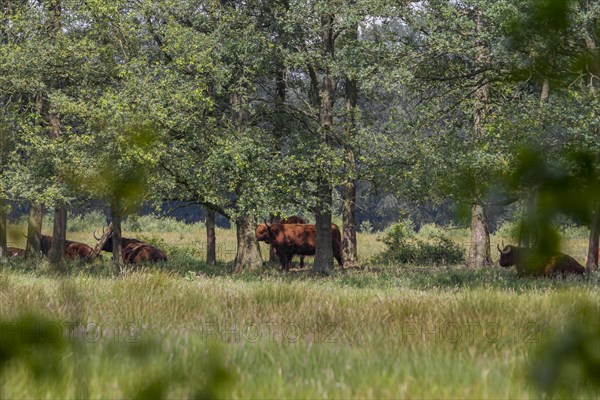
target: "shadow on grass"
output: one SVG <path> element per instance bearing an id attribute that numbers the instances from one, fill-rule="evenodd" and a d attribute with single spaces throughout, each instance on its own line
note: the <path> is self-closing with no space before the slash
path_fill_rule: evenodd
<path id="1" fill-rule="evenodd" d="M 552 289 L 575 286 L 600 287 L 600 273 L 591 273 L 582 277 L 552 278 L 518 278 L 514 270 L 501 268 L 497 266 L 473 270 L 462 266 L 435 267 L 388 264 L 342 269 L 336 266 L 330 275 L 326 276 L 313 272 L 312 265 L 308 264 L 302 268 L 295 264 L 290 271 L 284 272 L 279 270 L 278 266 L 266 263 L 260 268 L 239 273 L 232 273 L 232 263 L 219 263 L 210 265 L 186 251 L 170 255 L 168 263 L 126 265 L 124 269 L 125 273 L 140 271 L 148 273 L 166 272 L 176 277 L 193 280 L 201 276 L 206 278 L 225 277 L 235 280 L 250 282 L 265 280 L 274 280 L 285 282 L 312 280 L 319 280 L 344 287 L 359 288 L 390 288 L 424 290 L 439 290 L 474 289 L 478 288 L 523 291 L 534 289 Z M 114 277 L 119 275 L 108 257 L 90 263 L 79 261 L 66 263 L 59 273 L 43 259 L 25 260 L 12 260 L 4 267 L 12 271 L 41 276 L 70 275 L 88 275 L 102 277 Z"/>

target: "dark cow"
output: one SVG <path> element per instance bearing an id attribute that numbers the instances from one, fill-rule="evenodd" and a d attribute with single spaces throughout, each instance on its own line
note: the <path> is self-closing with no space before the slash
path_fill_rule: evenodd
<path id="1" fill-rule="evenodd" d="M 272 221 L 272 223 L 289 224 L 306 224 L 309 222 L 303 218 L 299 216 L 294 215 L 286 218 L 281 219 L 280 217 L 275 217 Z"/>
<path id="2" fill-rule="evenodd" d="M 309 222 L 302 217 L 294 215 L 281 219 L 283 218 L 277 217 L 273 218 L 272 222 L 282 224 L 306 224 Z M 303 268 L 304 266 L 304 260 L 305 256 L 301 255 L 300 258 L 300 267 Z M 270 248 L 273 253 L 277 256 L 277 251 L 275 247 L 271 245 Z M 292 262 L 293 254 L 289 260 L 290 266 Z"/>
<path id="3" fill-rule="evenodd" d="M 124 263 L 135 264 L 145 262 L 166 262 L 167 258 L 164 252 L 153 246 L 136 239 L 128 238 L 121 238 L 121 252 Z M 102 248 L 103 251 L 112 252 L 113 244 L 112 234 Z"/>
<path id="4" fill-rule="evenodd" d="M 65 259 L 70 260 L 84 259 L 89 260 L 89 256 L 92 254 L 93 250 L 91 247 L 83 243 L 66 240 L 65 243 L 65 248 L 64 255 Z M 47 255 L 49 254 L 52 243 L 52 236 L 42 235 L 40 243 L 42 254 Z"/>
<path id="5" fill-rule="evenodd" d="M 513 265 L 516 266 L 518 276 L 544 276 L 548 277 L 560 274 L 563 276 L 570 274 L 583 275 L 587 270 L 574 259 L 566 254 L 558 252 L 544 259 L 537 257 L 533 249 L 507 245 L 502 250 L 498 244 L 498 249 L 500 253 L 500 258 L 499 262 L 500 266 L 507 268 Z"/>
<path id="6" fill-rule="evenodd" d="M 309 224 L 271 224 L 261 223 L 256 230 L 256 240 L 268 242 L 273 246 L 280 260 L 281 266 L 286 271 L 290 269 L 292 255 L 314 255 L 316 246 L 316 229 L 315 225 Z M 332 246 L 333 254 L 340 266 L 343 267 L 341 255 L 341 235 L 338 226 L 332 223 L 331 227 L 332 237 Z"/>
<path id="7" fill-rule="evenodd" d="M 12 247 L 7 247 L 7 253 L 8 258 L 24 258 L 25 256 L 25 250 L 23 249 Z"/>

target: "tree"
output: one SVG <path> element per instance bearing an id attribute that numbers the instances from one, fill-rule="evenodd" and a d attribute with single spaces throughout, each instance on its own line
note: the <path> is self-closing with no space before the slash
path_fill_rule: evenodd
<path id="1" fill-rule="evenodd" d="M 5 22 L 4 31 L 2 73 L 6 80 L 1 93 L 11 101 L 6 110 L 15 123 L 10 125 L 16 134 L 13 148 L 8 156 L 10 167 L 5 173 L 14 199 L 27 199 L 38 205 L 45 202 L 55 205 L 55 224 L 53 245 L 51 251 L 51 260 L 55 265 L 63 259 L 66 228 L 66 203 L 72 195 L 64 186 L 59 170 L 60 160 L 64 158 L 64 144 L 63 131 L 70 128 L 69 123 L 61 124 L 55 99 L 69 90 L 69 83 L 77 63 L 70 50 L 71 37 L 64 33 L 71 29 L 71 25 L 63 25 L 63 9 L 65 2 L 55 0 L 34 2 L 13 2 L 2 10 Z M 34 244 L 31 238 L 38 237 L 41 224 L 34 228 L 35 235 L 30 235 L 29 245 Z M 14 64 L 26 66 L 25 68 L 14 68 Z"/>

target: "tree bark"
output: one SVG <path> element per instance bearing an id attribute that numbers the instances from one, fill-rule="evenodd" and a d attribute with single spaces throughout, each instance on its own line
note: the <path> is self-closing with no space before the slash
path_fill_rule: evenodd
<path id="1" fill-rule="evenodd" d="M 43 210 L 43 206 L 38 203 L 31 203 L 30 206 L 28 216 L 28 228 L 26 250 L 26 257 L 37 257 L 41 256 L 41 240 L 42 232 Z"/>
<path id="2" fill-rule="evenodd" d="M 471 210 L 471 242 L 467 264 L 469 267 L 476 268 L 492 265 L 488 224 L 485 207 L 483 203 L 477 200 L 473 204 Z M 475 145 L 480 141 L 484 134 L 484 127 L 488 112 L 489 100 L 489 86 L 486 82 L 474 94 L 473 132 L 472 136 L 472 140 Z M 488 62 L 488 52 L 485 44 L 482 39 L 478 39 L 476 63 L 479 68 L 487 66 Z M 482 34 L 484 28 L 483 13 L 479 10 L 476 11 L 476 28 L 478 36 Z M 480 188 L 476 187 L 474 196 L 476 199 L 480 198 L 478 192 Z"/>
<path id="3" fill-rule="evenodd" d="M 262 266 L 262 260 L 260 252 L 260 248 L 255 234 L 256 228 L 256 222 L 252 216 L 241 216 L 236 219 L 236 233 L 237 243 L 236 258 L 234 262 L 234 271 L 239 272 L 250 269 L 250 270 L 258 268 Z"/>
<path id="4" fill-rule="evenodd" d="M 588 66 L 587 65 L 589 82 L 588 84 L 590 97 L 597 97 L 597 90 L 600 85 L 600 50 L 598 44 L 598 35 L 597 37 L 599 19 L 590 20 L 585 28 L 585 40 L 587 49 L 590 54 Z M 587 271 L 598 270 L 598 265 L 600 234 L 600 200 L 593 215 L 590 228 L 590 233 L 588 245 L 588 254 L 586 264 Z M 596 134 L 599 135 L 600 131 L 596 127 Z M 597 154 L 597 160 L 600 161 L 600 154 Z"/>
<path id="5" fill-rule="evenodd" d="M 54 220 L 53 227 L 52 242 L 49 253 L 49 260 L 52 265 L 57 266 L 61 264 L 64 260 L 64 256 L 66 243 L 67 211 L 66 205 L 57 205 L 54 209 Z"/>
<path id="6" fill-rule="evenodd" d="M 122 212 L 119 201 L 120 200 L 116 199 L 111 202 L 111 210 L 112 232 L 112 257 L 113 263 L 116 267 L 119 273 L 120 272 L 123 264 L 122 251 L 122 245 L 121 241 L 122 235 L 121 226 Z"/>
<path id="7" fill-rule="evenodd" d="M 534 247 L 537 241 L 538 231 L 538 227 L 536 215 L 537 211 L 536 202 L 537 204 L 537 193 L 533 191 L 528 193 L 525 207 L 521 219 L 521 224 L 519 234 L 519 246 L 522 247 L 530 248 Z"/>
<path id="8" fill-rule="evenodd" d="M 214 265 L 216 262 L 216 244 L 215 221 L 215 211 L 209 208 L 205 208 L 206 214 L 206 219 L 205 223 L 206 229 L 206 260 L 208 265 Z"/>
<path id="9" fill-rule="evenodd" d="M 357 266 L 357 248 L 356 225 L 356 180 L 357 172 L 354 146 L 356 135 L 356 120 L 355 115 L 357 104 L 358 92 L 356 81 L 347 77 L 346 80 L 346 97 L 345 101 L 346 115 L 346 123 L 344 149 L 344 167 L 346 179 L 343 186 L 342 211 L 343 226 L 342 241 L 342 251 L 343 263 L 346 268 Z"/>
<path id="10" fill-rule="evenodd" d="M 330 274 L 333 269 L 333 257 L 331 228 L 332 216 L 331 212 L 332 200 L 332 189 L 329 177 L 330 165 L 329 161 L 333 138 L 333 109 L 335 98 L 336 83 L 328 64 L 323 67 L 323 76 L 318 95 L 319 111 L 319 140 L 321 147 L 325 152 L 321 155 L 319 169 L 321 175 L 317 181 L 317 189 L 318 203 L 316 207 L 316 245 L 314 263 L 314 271 L 323 274 Z M 321 52 L 325 63 L 332 62 L 334 53 L 333 15 L 325 14 L 321 16 Z M 311 74 L 311 80 L 316 81 L 316 74 Z M 313 86 L 318 87 L 318 82 L 313 82 Z"/>
<path id="11" fill-rule="evenodd" d="M 598 264 L 600 237 L 600 204 L 594 213 L 591 224 L 590 230 L 587 259 L 586 264 L 587 271 L 598 270 Z"/>
<path id="12" fill-rule="evenodd" d="M 321 211 L 316 214 L 316 244 L 314 264 L 314 272 L 322 274 L 330 274 L 333 269 L 333 259 L 332 242 L 331 225 L 332 217 L 330 211 Z"/>
<path id="13" fill-rule="evenodd" d="M 478 268 L 484 266 L 491 266 L 492 264 L 490 248 L 490 239 L 487 218 L 485 208 L 479 204 L 473 204 L 471 210 L 471 241 L 467 263 L 467 266 L 473 268 Z"/>
<path id="14" fill-rule="evenodd" d="M 274 150 L 276 153 L 281 154 L 282 148 L 282 139 L 287 136 L 288 128 L 284 116 L 284 106 L 286 98 L 287 83 L 286 82 L 286 69 L 281 61 L 277 66 L 275 73 L 275 91 L 273 100 L 275 116 L 273 122 L 273 135 L 275 139 Z M 280 261 L 274 250 L 274 246 L 269 246 L 269 264 L 274 265 L 279 265 Z M 275 215 L 271 213 L 268 221 L 272 222 Z M 278 33 L 281 37 L 281 32 Z"/>
<path id="15" fill-rule="evenodd" d="M 7 219 L 5 205 L 5 201 L 2 199 L 0 199 L 0 262 L 4 263 L 8 260 L 7 239 Z"/>
<path id="16" fill-rule="evenodd" d="M 540 98 L 541 103 L 545 103 L 548 101 L 550 88 L 549 79 L 547 78 L 545 78 L 543 82 L 541 95 Z"/>
<path id="17" fill-rule="evenodd" d="M 53 239 L 49 254 L 50 264 L 57 265 L 63 263 L 66 243 L 67 210 L 65 205 L 61 204 L 56 204 L 54 210 Z M 50 20 L 50 24 L 52 35 L 60 35 L 62 28 L 61 22 L 62 8 L 61 0 L 52 0 L 48 5 L 49 11 L 53 14 Z M 58 115 L 54 113 L 49 113 L 48 118 L 51 129 L 51 137 L 56 140 L 60 135 L 60 123 Z M 56 89 L 60 89 L 63 84 L 59 81 L 51 82 L 51 86 Z M 49 103 L 47 108 L 50 109 Z"/>
<path id="18" fill-rule="evenodd" d="M 90 261 L 92 261 L 96 259 L 102 250 L 104 246 L 108 240 L 112 235 L 112 224 L 111 222 L 108 226 L 107 230 L 106 230 L 98 241 L 94 249 L 87 259 Z M 94 233 L 94 237 L 96 237 L 95 232 Z"/>
<path id="19" fill-rule="evenodd" d="M 274 265 L 278 265 L 281 263 L 280 262 L 279 258 L 275 252 L 275 248 L 271 245 L 269 247 L 269 264 Z M 274 214 L 270 214 L 269 218 L 269 222 L 272 223 L 274 220 L 275 216 Z"/>

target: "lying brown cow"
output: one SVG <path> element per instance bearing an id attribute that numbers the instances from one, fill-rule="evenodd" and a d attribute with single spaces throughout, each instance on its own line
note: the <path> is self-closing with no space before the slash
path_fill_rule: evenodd
<path id="1" fill-rule="evenodd" d="M 282 224 L 306 224 L 309 222 L 302 217 L 295 215 L 289 217 L 281 219 L 280 217 L 275 217 L 272 222 Z M 304 266 L 304 260 L 305 256 L 301 255 L 300 258 L 300 267 L 303 268 Z M 278 258 L 277 251 L 273 245 L 271 245 L 270 249 Z M 290 265 L 292 264 L 293 254 L 289 261 Z"/>
<path id="2" fill-rule="evenodd" d="M 280 260 L 282 269 L 288 271 L 291 265 L 291 260 L 294 255 L 314 255 L 316 246 L 316 229 L 315 225 L 309 224 L 271 224 L 261 223 L 256 230 L 256 236 L 257 240 L 270 243 L 274 248 Z M 340 266 L 343 267 L 341 255 L 341 235 L 338 226 L 332 223 L 331 227 L 332 237 L 332 246 L 333 254 Z"/>
<path id="3" fill-rule="evenodd" d="M 70 260 L 84 259 L 89 260 L 88 256 L 89 257 L 93 251 L 91 247 L 83 243 L 66 240 L 65 243 L 65 250 L 64 255 L 65 259 Z M 49 254 L 52 243 L 52 237 L 50 236 L 42 235 L 40 243 L 41 250 L 42 254 L 47 255 Z"/>
<path id="4" fill-rule="evenodd" d="M 564 276 L 570 274 L 583 275 L 587 270 L 574 259 L 566 254 L 558 252 L 541 262 L 535 255 L 533 249 L 507 245 L 502 250 L 498 244 L 498 249 L 500 253 L 500 258 L 499 262 L 500 266 L 505 267 L 516 266 L 518 276 L 544 276 L 548 277 L 560 274 Z"/>
<path id="5" fill-rule="evenodd" d="M 135 264 L 145 262 L 166 262 L 167 258 L 164 252 L 153 246 L 136 239 L 125 238 L 121 238 L 121 252 L 124 263 Z M 112 236 L 107 240 L 102 248 L 103 251 L 112 252 L 113 242 Z"/>
<path id="6" fill-rule="evenodd" d="M 25 250 L 23 249 L 12 247 L 7 247 L 7 249 L 8 255 L 7 253 L 8 258 L 24 258 L 25 256 Z"/>

